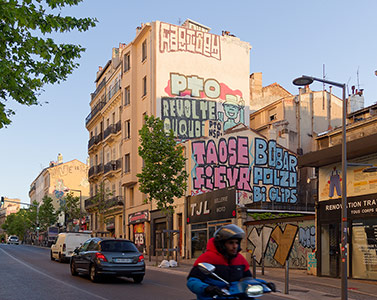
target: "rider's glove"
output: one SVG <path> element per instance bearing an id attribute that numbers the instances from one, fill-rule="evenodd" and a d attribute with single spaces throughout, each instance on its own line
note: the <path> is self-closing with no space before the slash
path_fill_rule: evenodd
<path id="1" fill-rule="evenodd" d="M 210 296 L 214 296 L 216 295 L 221 296 L 225 296 L 226 294 L 217 286 L 211 286 L 211 285 L 205 288 L 205 293 Z"/>
<path id="2" fill-rule="evenodd" d="M 267 287 L 269 287 L 270 288 L 272 292 L 276 292 L 276 287 L 274 283 L 270 282 L 266 283 Z"/>

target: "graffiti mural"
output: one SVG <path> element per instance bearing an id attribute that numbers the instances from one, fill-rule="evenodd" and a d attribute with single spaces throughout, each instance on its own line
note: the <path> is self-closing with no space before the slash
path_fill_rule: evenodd
<path id="1" fill-rule="evenodd" d="M 309 227 L 301 227 L 299 230 L 299 241 L 300 243 L 303 247 L 308 248 L 315 249 L 315 226 L 311 226 Z"/>
<path id="2" fill-rule="evenodd" d="M 308 261 L 309 254 L 312 254 L 315 249 L 315 245 L 309 247 L 303 235 L 303 240 L 300 240 L 300 232 L 305 233 L 309 230 L 309 236 L 315 236 L 315 232 L 314 221 L 300 221 L 298 222 L 283 223 L 263 226 L 264 225 L 254 225 L 248 227 L 248 250 L 252 252 L 258 264 L 262 264 L 262 258 L 264 261 L 264 265 L 268 267 L 280 267 L 285 264 L 286 259 L 289 257 L 289 261 L 290 267 L 300 269 L 305 269 L 309 268 Z M 310 244 L 315 240 L 310 238 Z M 310 267 L 314 267 L 314 262 L 311 262 L 312 266 Z"/>
<path id="3" fill-rule="evenodd" d="M 161 118 L 164 122 L 164 126 L 166 130 L 172 129 L 177 137 L 181 139 L 189 139 L 201 137 L 205 135 L 204 129 L 207 119 L 211 122 L 210 127 L 214 136 L 214 129 L 216 129 L 216 137 L 222 135 L 222 132 L 241 123 L 245 124 L 245 103 L 240 90 L 234 90 L 228 87 L 225 83 L 221 83 L 213 78 L 205 78 L 195 75 L 185 75 L 177 73 L 170 73 L 170 78 L 165 89 L 166 96 L 161 98 Z"/>
<path id="4" fill-rule="evenodd" d="M 198 191 L 203 192 L 229 187 L 236 187 L 237 191 L 237 195 L 236 199 L 237 203 L 241 207 L 254 202 L 265 202 L 286 203 L 293 204 L 297 203 L 297 157 L 291 152 L 277 145 L 276 141 L 263 139 L 248 129 L 242 131 L 238 131 L 234 136 L 230 133 L 225 135 L 221 135 L 217 138 L 213 138 L 191 141 L 191 159 L 192 163 L 191 174 L 192 183 L 191 190 L 192 195 L 198 194 Z"/>
<path id="5" fill-rule="evenodd" d="M 276 141 L 272 140 L 267 141 L 261 138 L 255 138 L 255 166 L 253 169 L 253 190 L 253 202 L 266 201 L 267 197 L 274 202 L 297 203 L 297 157 L 281 147 L 277 146 Z M 266 185 L 273 185 L 267 190 Z M 263 184 L 260 187 L 259 184 Z"/>
<path id="6" fill-rule="evenodd" d="M 214 58 L 221 61 L 221 49 L 220 36 L 201 31 L 191 29 L 175 25 L 161 22 L 160 24 L 159 39 L 160 42 L 159 47 L 160 53 L 171 52 L 188 52 L 202 55 L 208 57 Z"/>

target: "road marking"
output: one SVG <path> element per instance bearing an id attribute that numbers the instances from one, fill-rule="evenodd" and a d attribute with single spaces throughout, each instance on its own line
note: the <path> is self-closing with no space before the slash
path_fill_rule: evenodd
<path id="1" fill-rule="evenodd" d="M 5 250 L 1 249 L 0 250 L 2 251 L 10 257 L 19 263 L 38 273 L 47 277 L 55 281 L 74 289 L 78 290 L 87 294 L 103 300 L 110 300 L 110 299 L 102 297 L 75 286 L 67 283 L 61 280 L 55 278 L 38 270 L 26 263 L 18 259 L 12 255 L 6 252 Z"/>

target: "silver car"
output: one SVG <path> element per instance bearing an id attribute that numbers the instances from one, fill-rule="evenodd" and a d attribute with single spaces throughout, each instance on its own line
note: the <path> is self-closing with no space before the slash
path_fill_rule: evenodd
<path id="1" fill-rule="evenodd" d="M 19 245 L 19 238 L 17 236 L 13 235 L 12 235 L 10 236 L 9 236 L 8 240 L 8 244 L 14 244 Z"/>

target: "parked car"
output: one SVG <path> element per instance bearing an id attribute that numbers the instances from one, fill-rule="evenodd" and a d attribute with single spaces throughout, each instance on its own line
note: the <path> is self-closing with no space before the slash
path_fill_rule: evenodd
<path id="1" fill-rule="evenodd" d="M 85 233 L 77 232 L 72 232 L 68 233 L 59 233 L 56 243 L 51 246 L 50 257 L 52 261 L 56 259 L 60 262 L 68 261 L 71 256 L 72 256 L 74 249 L 81 246 L 84 242 L 91 238 L 91 234 L 86 232 Z"/>
<path id="2" fill-rule="evenodd" d="M 14 244 L 19 245 L 19 238 L 17 236 L 13 235 L 12 235 L 8 237 L 8 242 L 6 243 L 10 244 Z"/>
<path id="3" fill-rule="evenodd" d="M 141 283 L 145 274 L 145 266 L 144 257 L 138 250 L 134 243 L 131 241 L 123 239 L 115 239 L 94 237 L 88 240 L 82 246 L 75 250 L 71 258 L 70 265 L 71 274 L 75 276 L 79 273 L 88 274 L 92 282 L 97 282 L 101 280 L 101 277 L 106 275 L 113 276 L 122 276 L 132 278 L 135 283 Z"/>

